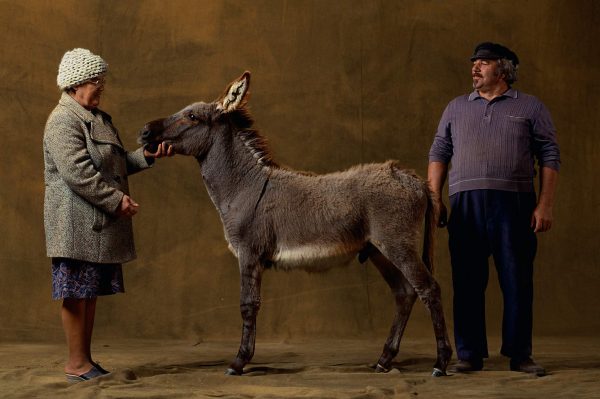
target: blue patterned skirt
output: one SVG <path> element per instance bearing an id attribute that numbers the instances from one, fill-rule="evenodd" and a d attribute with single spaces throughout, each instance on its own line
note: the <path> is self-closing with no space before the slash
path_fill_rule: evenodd
<path id="1" fill-rule="evenodd" d="M 111 264 L 95 263 L 65 258 L 52 258 L 52 299 L 74 298 L 81 299 L 94 298 L 98 296 L 110 295 L 124 291 L 122 268 L 121 264 Z"/>

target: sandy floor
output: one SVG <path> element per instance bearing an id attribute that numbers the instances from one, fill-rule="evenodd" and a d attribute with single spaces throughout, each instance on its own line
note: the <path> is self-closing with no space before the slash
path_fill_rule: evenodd
<path id="1" fill-rule="evenodd" d="M 600 339 L 578 338 L 536 339 L 536 359 L 550 371 L 550 375 L 540 378 L 508 371 L 508 360 L 494 353 L 486 363 L 484 371 L 467 375 L 453 375 L 441 378 L 429 377 L 434 362 L 433 345 L 429 340 L 405 340 L 393 370 L 387 374 L 374 373 L 367 365 L 378 358 L 381 343 L 368 340 L 312 340 L 284 342 L 258 342 L 254 360 L 246 369 L 246 376 L 232 377 L 222 374 L 238 348 L 236 341 L 210 341 L 198 343 L 175 341 L 98 341 L 95 346 L 96 360 L 114 373 L 94 380 L 73 385 L 67 384 L 62 373 L 64 350 L 63 344 L 22 343 L 0 344 L 0 398 L 291 398 L 570 398 L 600 398 Z M 490 348 L 498 348 L 498 340 L 491 339 Z"/>

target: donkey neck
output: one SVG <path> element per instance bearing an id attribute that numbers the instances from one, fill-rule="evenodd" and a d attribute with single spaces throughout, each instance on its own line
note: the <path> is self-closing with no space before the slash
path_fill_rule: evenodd
<path id="1" fill-rule="evenodd" d="M 209 194 L 224 221 L 232 211 L 238 211 L 249 206 L 255 207 L 261 196 L 264 187 L 269 175 L 269 168 L 261 164 L 239 136 L 240 132 L 236 131 L 230 131 L 215 135 L 215 140 L 207 154 L 202 160 L 198 159 L 201 166 L 202 175 Z"/>

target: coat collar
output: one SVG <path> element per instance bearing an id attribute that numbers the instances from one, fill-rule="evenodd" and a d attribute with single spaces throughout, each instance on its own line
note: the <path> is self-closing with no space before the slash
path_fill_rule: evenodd
<path id="1" fill-rule="evenodd" d="M 88 126 L 90 136 L 94 141 L 103 143 L 112 144 L 122 148 L 124 148 L 116 130 L 112 125 L 111 120 L 112 118 L 106 113 L 98 109 L 96 115 L 86 109 L 82 106 L 66 92 L 63 93 L 58 103 L 63 106 L 68 110 L 75 114 L 79 118 Z"/>
<path id="2" fill-rule="evenodd" d="M 63 92 L 61 97 L 58 103 L 63 106 L 75 114 L 86 123 L 91 123 L 94 119 L 94 115 L 89 111 L 82 106 L 66 92 Z"/>

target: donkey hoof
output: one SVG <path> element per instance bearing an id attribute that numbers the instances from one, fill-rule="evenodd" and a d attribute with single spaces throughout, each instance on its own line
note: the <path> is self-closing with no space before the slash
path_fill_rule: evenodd
<path id="1" fill-rule="evenodd" d="M 225 375 L 240 376 L 242 375 L 242 373 L 235 370 L 231 368 L 229 368 L 225 371 Z"/>
<path id="2" fill-rule="evenodd" d="M 380 364 L 377 364 L 375 368 L 375 372 L 382 373 L 386 373 L 390 371 L 391 370 L 384 367 Z"/>
<path id="3" fill-rule="evenodd" d="M 436 377 L 447 376 L 446 372 L 438 368 L 434 368 L 432 374 L 433 377 Z"/>

